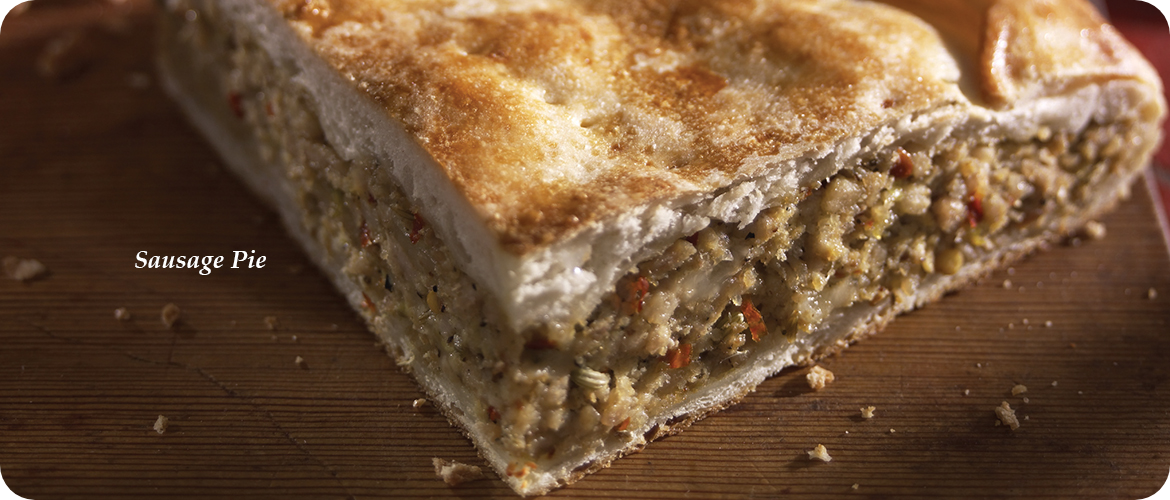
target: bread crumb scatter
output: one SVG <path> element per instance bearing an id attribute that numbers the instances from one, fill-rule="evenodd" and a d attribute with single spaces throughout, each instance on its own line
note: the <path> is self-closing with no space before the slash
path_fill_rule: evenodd
<path id="1" fill-rule="evenodd" d="M 1084 234 L 1088 237 L 1094 240 L 1099 240 L 1105 237 L 1107 232 L 1105 225 L 1097 221 L 1090 221 L 1084 225 Z"/>
<path id="2" fill-rule="evenodd" d="M 832 458 L 827 451 L 826 447 L 822 444 L 818 444 L 814 449 L 807 452 L 810 459 L 819 460 L 825 462 L 830 462 Z"/>
<path id="3" fill-rule="evenodd" d="M 307 369 L 307 364 L 305 360 L 300 356 L 296 356 L 295 360 L 294 358 L 294 363 L 299 367 L 303 369 Z"/>
<path id="4" fill-rule="evenodd" d="M 806 375 L 806 379 L 811 389 L 818 391 L 822 389 L 828 384 L 835 380 L 835 375 L 830 371 L 819 366 L 813 366 Z"/>
<path id="5" fill-rule="evenodd" d="M 859 489 L 860 485 L 858 483 L 854 483 L 851 487 L 851 489 L 855 490 Z"/>
<path id="6" fill-rule="evenodd" d="M 866 419 L 870 419 L 874 417 L 874 413 L 877 407 L 871 406 L 861 408 L 861 416 Z"/>
<path id="7" fill-rule="evenodd" d="M 1051 320 L 1047 320 L 1044 325 L 1046 328 L 1050 328 L 1053 326 L 1053 322 Z"/>
<path id="8" fill-rule="evenodd" d="M 276 330 L 279 326 L 278 319 L 274 316 L 266 316 L 263 320 L 265 325 L 268 330 L 272 331 Z"/>
<path id="9" fill-rule="evenodd" d="M 411 405 L 415 408 L 419 408 L 427 404 L 427 399 L 423 398 L 418 398 L 420 399 L 415 399 Z"/>
<path id="10" fill-rule="evenodd" d="M 4 258 L 2 263 L 5 274 L 11 279 L 22 282 L 26 282 L 44 275 L 48 270 L 44 264 L 34 259 L 24 259 L 13 256 L 9 256 Z"/>
<path id="11" fill-rule="evenodd" d="M 1012 281 L 1009 279 L 1005 279 L 1002 284 L 1003 288 L 1006 289 L 1011 289 L 1013 285 Z"/>
<path id="12" fill-rule="evenodd" d="M 168 303 L 161 309 L 161 322 L 168 328 L 172 328 L 179 320 L 181 316 L 181 309 L 173 303 Z"/>
<path id="13" fill-rule="evenodd" d="M 1058 385 L 1058 381 L 1053 381 L 1051 384 L 1052 387 L 1057 387 Z"/>
<path id="14" fill-rule="evenodd" d="M 1147 292 L 1147 296 L 1149 300 L 1154 300 L 1157 298 L 1158 294 L 1157 290 L 1155 288 L 1151 287 L 1152 288 L 1149 288 Z"/>
<path id="15" fill-rule="evenodd" d="M 132 317 L 131 313 L 125 308 L 122 308 L 117 308 L 114 312 L 114 316 L 116 320 L 123 321 L 129 321 Z"/>
<path id="16" fill-rule="evenodd" d="M 454 461 L 449 461 L 437 457 L 432 459 L 432 463 L 435 469 L 436 475 L 442 479 L 448 486 L 455 486 L 482 478 L 483 474 L 480 467 L 464 464 Z"/>
<path id="17" fill-rule="evenodd" d="M 964 396 L 968 396 L 970 394 L 970 390 L 968 389 L 964 389 L 963 394 Z"/>
<path id="18" fill-rule="evenodd" d="M 1009 426 L 1012 430 L 1016 430 L 1020 425 L 1014 409 L 1011 408 L 1008 402 L 1004 401 L 1001 405 L 994 410 L 999 420 L 999 423 Z"/>
<path id="19" fill-rule="evenodd" d="M 1023 397 L 1022 400 L 1022 402 L 1026 404 L 1030 402 L 1029 398 L 1027 397 Z"/>
<path id="20" fill-rule="evenodd" d="M 154 423 L 153 428 L 158 434 L 162 434 L 166 432 L 168 426 L 169 420 L 168 418 L 160 414 Z"/>
<path id="21" fill-rule="evenodd" d="M 891 434 L 896 433 L 896 430 L 894 428 L 890 428 L 892 429 L 889 429 L 889 431 Z"/>
<path id="22" fill-rule="evenodd" d="M 1011 393 L 1014 397 L 1027 392 L 1027 387 L 1022 384 L 1017 384 L 1011 389 Z"/>

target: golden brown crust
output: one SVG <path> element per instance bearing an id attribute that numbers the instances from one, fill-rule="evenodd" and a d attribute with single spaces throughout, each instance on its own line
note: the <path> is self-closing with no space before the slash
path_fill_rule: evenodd
<path id="1" fill-rule="evenodd" d="M 710 192 L 736 179 L 758 174 L 763 165 L 744 161 L 754 157 L 795 158 L 894 119 L 958 98 L 956 70 L 934 32 L 924 22 L 893 8 L 865 2 L 812 1 L 578 0 L 492 2 L 492 12 L 479 12 L 457 1 L 271 0 L 317 52 L 402 122 L 477 210 L 505 247 L 518 254 L 563 238 L 586 224 L 648 202 Z"/>
<path id="2" fill-rule="evenodd" d="M 1082 0 L 1059 2 L 1036 0 L 1000 0 L 989 7 L 980 61 L 984 92 L 994 105 L 1002 107 L 1010 106 L 1020 100 L 1045 95 L 1059 94 L 1069 89 L 1116 79 L 1132 79 L 1157 80 L 1136 53 L 1112 26 L 1106 23 L 1088 2 Z"/>

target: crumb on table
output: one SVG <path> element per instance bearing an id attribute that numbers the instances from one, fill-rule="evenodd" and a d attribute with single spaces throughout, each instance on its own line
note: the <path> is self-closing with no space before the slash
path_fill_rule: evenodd
<path id="1" fill-rule="evenodd" d="M 1104 224 L 1097 221 L 1088 221 L 1084 227 L 1084 234 L 1088 237 L 1094 240 L 1099 240 L 1105 237 L 1107 232 L 1106 227 Z"/>
<path id="2" fill-rule="evenodd" d="M 163 323 L 167 328 L 171 328 L 179 321 L 181 314 L 180 308 L 173 303 L 168 303 L 161 309 L 161 319 Z"/>
<path id="3" fill-rule="evenodd" d="M 423 398 L 418 398 L 420 399 L 415 399 L 411 405 L 415 408 L 419 408 L 423 406 L 427 403 L 427 399 Z"/>
<path id="4" fill-rule="evenodd" d="M 129 321 L 132 317 L 131 313 L 124 307 L 119 307 L 114 312 L 114 316 L 116 320 L 123 321 Z"/>
<path id="5" fill-rule="evenodd" d="M 296 356 L 294 360 L 294 364 L 298 367 L 303 369 L 307 369 L 307 364 L 305 360 L 300 356 Z"/>
<path id="6" fill-rule="evenodd" d="M 828 383 L 834 382 L 835 378 L 834 374 L 830 371 L 821 367 L 819 365 L 811 368 L 806 375 L 806 379 L 811 389 L 819 391 L 824 388 Z"/>
<path id="7" fill-rule="evenodd" d="M 866 419 L 870 419 L 874 417 L 874 413 L 877 408 L 873 406 L 869 406 L 860 409 L 862 417 Z"/>
<path id="8" fill-rule="evenodd" d="M 999 423 L 1009 426 L 1012 430 L 1016 430 L 1020 425 L 1014 409 L 1011 408 L 1008 402 L 1004 401 L 1000 406 L 995 408 L 995 412 L 999 420 Z"/>
<path id="9" fill-rule="evenodd" d="M 448 486 L 454 486 L 479 479 L 484 476 L 480 467 L 442 459 L 437 457 L 432 459 L 432 463 L 435 469 L 436 475 L 442 479 Z"/>
<path id="10" fill-rule="evenodd" d="M 826 447 L 822 444 L 818 444 L 815 448 L 807 452 L 809 456 L 810 460 L 819 460 L 825 462 L 830 462 L 832 458 L 827 451 Z"/>
<path id="11" fill-rule="evenodd" d="M 162 434 L 166 432 L 168 426 L 169 420 L 168 418 L 160 414 L 154 423 L 153 428 L 158 434 Z"/>
<path id="12" fill-rule="evenodd" d="M 275 330 L 279 327 L 279 322 L 275 316 L 265 316 L 263 321 L 267 329 L 271 331 Z"/>
<path id="13" fill-rule="evenodd" d="M 8 256 L 3 259 L 3 266 L 5 274 L 11 279 L 22 282 L 26 282 L 41 276 L 47 272 L 47 267 L 42 263 L 34 259 L 24 259 L 13 256 Z"/>
<path id="14" fill-rule="evenodd" d="M 1027 387 L 1022 384 L 1017 384 L 1011 389 L 1011 393 L 1014 397 L 1027 392 Z"/>

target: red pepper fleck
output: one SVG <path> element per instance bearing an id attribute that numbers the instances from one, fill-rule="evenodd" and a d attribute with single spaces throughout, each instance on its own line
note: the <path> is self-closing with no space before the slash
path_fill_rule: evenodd
<path id="1" fill-rule="evenodd" d="M 274 110 L 271 101 L 267 101 L 266 104 L 265 108 L 266 114 L 270 117 L 274 115 Z"/>
<path id="2" fill-rule="evenodd" d="M 547 338 L 541 335 L 537 335 L 525 343 L 525 349 L 540 350 L 545 350 L 558 349 L 557 345 Z"/>
<path id="3" fill-rule="evenodd" d="M 233 91 L 228 94 L 228 102 L 233 113 L 236 117 L 241 119 L 244 118 L 244 112 L 241 93 Z"/>
<path id="4" fill-rule="evenodd" d="M 636 280 L 627 283 L 624 290 L 622 308 L 624 314 L 628 315 L 638 313 L 642 311 L 645 297 L 648 295 L 649 287 L 649 282 L 647 278 L 640 276 Z"/>
<path id="5" fill-rule="evenodd" d="M 897 179 L 900 179 L 908 177 L 914 173 L 914 166 L 913 161 L 908 153 L 903 149 L 899 147 L 898 152 L 899 157 L 897 161 L 890 170 L 890 175 Z"/>
<path id="6" fill-rule="evenodd" d="M 498 411 L 492 406 L 487 407 L 487 413 L 489 418 L 492 422 L 496 422 L 500 419 L 500 415 Z"/>
<path id="7" fill-rule="evenodd" d="M 686 343 L 682 343 L 678 348 L 668 350 L 664 358 L 669 365 L 669 368 L 676 369 L 688 366 L 691 360 L 692 346 Z"/>
<path id="8" fill-rule="evenodd" d="M 372 300 L 365 294 L 362 294 L 363 300 L 361 306 L 374 312 L 376 312 L 376 307 Z"/>
<path id="9" fill-rule="evenodd" d="M 360 239 L 361 247 L 364 248 L 368 247 L 374 243 L 370 235 L 368 227 L 365 221 L 363 221 L 360 227 Z"/>
<path id="10" fill-rule="evenodd" d="M 766 327 L 761 314 L 749 298 L 744 298 L 742 303 L 741 310 L 749 327 L 753 341 L 758 342 L 762 336 L 766 333 Z"/>
<path id="11" fill-rule="evenodd" d="M 974 228 L 984 219 L 984 211 L 982 203 L 982 198 L 974 195 L 967 205 L 967 216 L 970 227 Z"/>
<path id="12" fill-rule="evenodd" d="M 527 462 L 522 465 L 515 463 L 509 463 L 505 470 L 506 475 L 513 477 L 521 478 L 527 475 L 532 470 L 536 469 L 537 465 L 533 462 Z"/>
<path id="13" fill-rule="evenodd" d="M 421 215 L 416 212 L 414 215 L 414 219 L 411 233 L 410 234 L 410 240 L 412 244 L 416 244 L 421 238 L 421 231 L 425 226 L 425 222 Z"/>
<path id="14" fill-rule="evenodd" d="M 367 200 L 369 204 L 373 206 L 377 206 L 378 203 L 375 197 L 373 197 L 372 193 L 368 193 L 368 197 Z"/>
<path id="15" fill-rule="evenodd" d="M 628 416 L 624 421 L 619 424 L 616 428 L 617 431 L 623 431 L 627 429 L 629 425 L 631 420 Z"/>

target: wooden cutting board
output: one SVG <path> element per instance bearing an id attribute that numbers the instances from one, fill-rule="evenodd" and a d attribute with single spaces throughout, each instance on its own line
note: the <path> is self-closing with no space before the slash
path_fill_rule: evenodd
<path id="1" fill-rule="evenodd" d="M 62 1 L 37 4 L 4 22 L 0 41 L 0 255 L 40 259 L 51 274 L 28 284 L 0 278 L 0 470 L 13 491 L 30 498 L 226 497 L 323 498 L 413 497 L 508 498 L 513 494 L 494 476 L 451 489 L 434 477 L 432 456 L 483 465 L 470 444 L 432 406 L 412 407 L 421 392 L 375 345 L 373 336 L 285 234 L 276 217 L 219 166 L 219 160 L 156 86 L 150 62 L 152 3 Z M 1109 235 L 1103 240 L 1060 245 L 897 321 L 885 331 L 823 362 L 838 378 L 824 391 L 810 393 L 799 369 L 782 372 L 739 404 L 551 496 L 586 498 L 778 497 L 782 496 L 1139 498 L 1152 494 L 1165 482 L 1170 464 L 1170 261 L 1144 185 L 1105 221 Z M 191 270 L 135 270 L 135 254 L 229 255 L 239 249 L 268 257 L 263 269 L 219 269 L 204 277 Z M 78 39 L 50 79 L 35 70 L 46 47 L 64 34 Z M 1005 400 L 1018 410 L 1020 429 L 997 426 L 993 409 Z M 179 327 L 168 331 L 158 317 L 167 302 L 183 309 Z M 806 451 L 824 443 L 833 462 L 811 462 Z M 159 414 L 170 418 L 164 435 L 151 429 Z M 133 313 L 130 322 L 113 318 L 119 306 Z M 874 419 L 861 419 L 859 408 L 876 406 Z M 271 315 L 280 323 L 271 331 L 263 320 Z M 1026 385 L 1026 394 L 1010 394 L 1016 384 Z"/>

